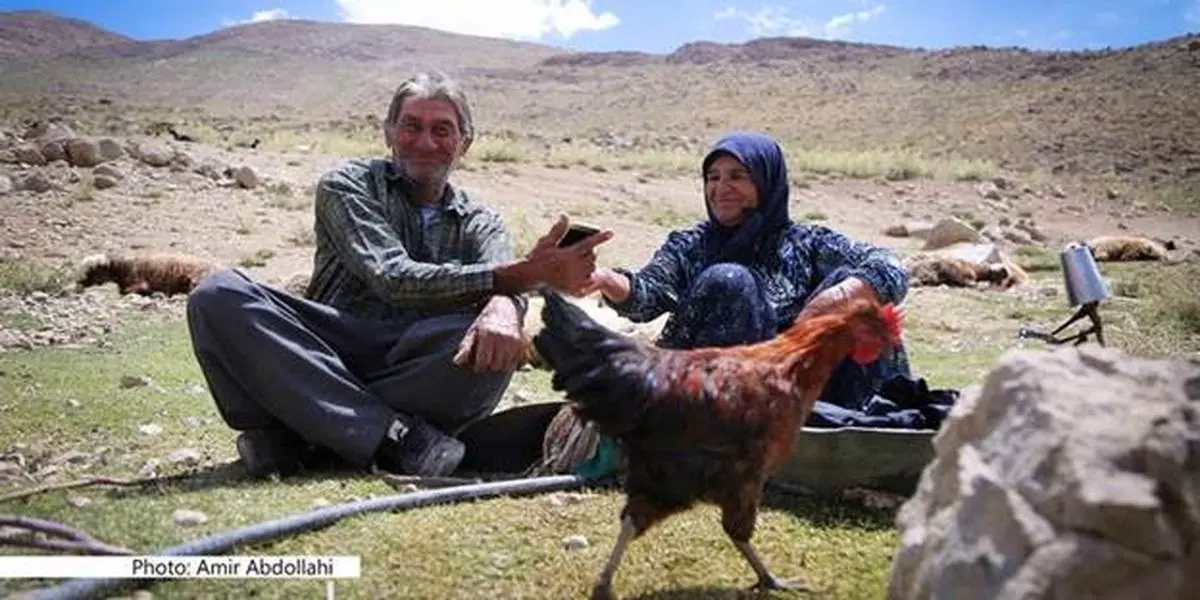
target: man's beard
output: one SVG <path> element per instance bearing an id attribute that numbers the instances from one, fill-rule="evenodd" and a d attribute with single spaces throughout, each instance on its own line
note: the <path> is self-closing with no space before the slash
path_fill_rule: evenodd
<path id="1" fill-rule="evenodd" d="M 393 162 L 404 176 L 419 186 L 437 186 L 445 183 L 448 177 L 453 165 L 439 165 L 436 167 L 417 167 L 407 162 L 404 158 L 397 155 L 393 155 Z"/>

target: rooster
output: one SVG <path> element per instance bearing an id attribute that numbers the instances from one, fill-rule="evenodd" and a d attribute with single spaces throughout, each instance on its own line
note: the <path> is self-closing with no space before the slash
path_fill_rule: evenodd
<path id="1" fill-rule="evenodd" d="M 750 543 L 765 480 L 791 456 L 799 432 L 835 367 L 847 357 L 861 364 L 872 362 L 900 341 L 903 310 L 867 299 L 857 300 L 836 311 L 798 321 L 772 340 L 740 346 L 677 350 L 649 346 L 605 328 L 553 290 L 542 290 L 544 328 L 534 337 L 534 346 L 553 371 L 552 386 L 564 394 L 580 420 L 594 424 L 598 432 L 616 441 L 627 463 L 624 485 L 626 495 L 618 538 L 593 588 L 591 598 L 614 598 L 611 584 L 626 547 L 655 524 L 702 501 L 720 507 L 723 529 L 758 577 L 754 589 L 784 589 L 811 590 L 802 580 L 780 580 L 768 569 Z"/>

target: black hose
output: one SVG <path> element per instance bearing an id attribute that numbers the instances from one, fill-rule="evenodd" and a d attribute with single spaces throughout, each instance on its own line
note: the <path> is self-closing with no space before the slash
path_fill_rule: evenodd
<path id="1" fill-rule="evenodd" d="M 593 480 L 575 475 L 555 475 L 466 485 L 387 496 L 327 507 L 200 538 L 157 552 L 156 556 L 178 556 L 217 555 L 228 551 L 238 545 L 259 543 L 328 526 L 346 517 L 369 512 L 414 508 L 432 504 L 445 503 L 503 495 L 531 494 L 579 488 Z M 54 587 L 42 590 L 32 596 L 36 600 L 90 598 L 122 587 L 134 579 L 86 579 L 72 580 Z"/>

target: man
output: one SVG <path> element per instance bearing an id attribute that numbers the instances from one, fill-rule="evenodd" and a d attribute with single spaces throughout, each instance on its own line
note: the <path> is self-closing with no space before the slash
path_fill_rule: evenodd
<path id="1" fill-rule="evenodd" d="M 240 433 L 236 448 L 250 475 L 291 474 L 324 449 L 353 465 L 419 475 L 444 475 L 456 469 L 464 454 L 464 446 L 452 435 L 493 410 L 525 354 L 523 293 L 543 284 L 572 294 L 586 286 L 595 266 L 594 248 L 612 237 L 609 230 L 562 249 L 556 245 L 568 228 L 563 216 L 523 259 L 514 259 L 512 238 L 495 209 L 479 204 L 447 179 L 475 137 L 469 101 L 457 83 L 439 75 L 421 74 L 403 83 L 395 92 L 382 128 L 391 158 L 350 160 L 318 181 L 315 202 L 316 247 L 313 274 L 304 298 L 253 281 L 238 270 L 226 269 L 206 277 L 188 297 L 187 317 L 195 353 L 223 420 Z"/>

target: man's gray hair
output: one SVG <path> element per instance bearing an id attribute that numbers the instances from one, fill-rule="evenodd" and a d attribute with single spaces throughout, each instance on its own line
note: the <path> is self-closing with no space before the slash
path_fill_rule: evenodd
<path id="1" fill-rule="evenodd" d="M 474 137 L 473 119 L 469 100 L 463 86 L 446 74 L 438 72 L 422 72 L 411 77 L 400 84 L 393 94 L 388 113 L 383 125 L 388 132 L 396 127 L 404 102 L 410 99 L 439 99 L 449 101 L 454 107 L 458 116 L 458 126 L 464 137 L 464 146 L 469 146 Z"/>

